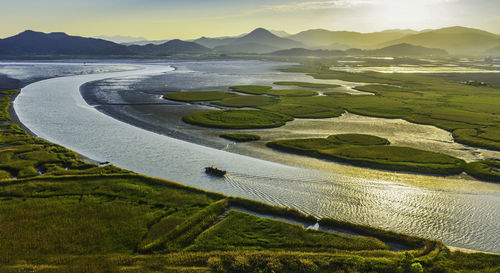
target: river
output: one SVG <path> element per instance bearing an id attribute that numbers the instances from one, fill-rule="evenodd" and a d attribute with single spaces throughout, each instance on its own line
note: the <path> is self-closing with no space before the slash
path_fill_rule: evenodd
<path id="1" fill-rule="evenodd" d="M 166 75 L 173 72 L 173 66 L 166 64 L 130 64 L 141 69 L 131 71 L 109 72 L 53 78 L 36 82 L 25 87 L 14 103 L 14 108 L 21 122 L 37 135 L 47 140 L 64 146 L 92 159 L 110 162 L 117 166 L 140 173 L 177 181 L 184 184 L 229 195 L 240 196 L 278 205 L 293 207 L 319 217 L 326 216 L 441 240 L 450 246 L 500 253 L 500 191 L 486 183 L 453 178 L 418 176 L 425 180 L 438 181 L 447 181 L 447 186 L 443 188 L 421 187 L 401 182 L 407 177 L 417 177 L 413 175 L 386 172 L 380 176 L 363 176 L 352 171 L 344 172 L 342 168 L 350 170 L 363 170 L 339 164 L 339 171 L 324 171 L 273 162 L 195 144 L 142 129 L 112 118 L 86 103 L 80 93 L 80 86 L 86 83 L 111 78 L 140 77 L 146 75 Z M 203 169 L 210 164 L 229 170 L 225 179 L 214 179 L 204 174 Z M 454 181 L 480 187 L 484 186 L 489 189 L 469 191 L 452 187 Z"/>

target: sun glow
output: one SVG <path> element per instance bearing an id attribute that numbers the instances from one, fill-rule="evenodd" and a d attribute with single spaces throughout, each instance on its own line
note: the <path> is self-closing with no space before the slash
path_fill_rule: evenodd
<path id="1" fill-rule="evenodd" d="M 380 28 L 389 29 L 392 27 L 397 26 L 400 28 L 419 28 L 421 29 L 431 27 L 440 21 L 440 16 L 443 11 L 440 4 L 448 1 L 440 1 L 422 0 L 418 1 L 410 0 L 383 0 L 381 1 L 377 1 L 377 4 L 372 6 L 374 7 L 373 14 L 378 20 L 374 23 L 379 25 Z"/>

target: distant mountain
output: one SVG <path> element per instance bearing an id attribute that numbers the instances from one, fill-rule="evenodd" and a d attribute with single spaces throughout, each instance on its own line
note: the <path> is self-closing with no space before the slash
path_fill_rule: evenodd
<path id="1" fill-rule="evenodd" d="M 488 56 L 499 57 L 500 57 L 500 46 L 496 47 L 490 49 L 486 51 L 484 55 Z"/>
<path id="2" fill-rule="evenodd" d="M 153 44 L 157 45 L 165 43 L 171 40 L 135 40 L 137 41 L 126 42 L 120 43 L 123 45 L 128 45 L 126 46 L 133 45 L 144 45 Z"/>
<path id="3" fill-rule="evenodd" d="M 292 35 L 284 31 L 278 30 L 270 30 L 268 31 L 275 35 L 282 38 L 286 38 L 287 37 Z"/>
<path id="4" fill-rule="evenodd" d="M 369 50 L 365 51 L 368 55 L 381 56 L 439 56 L 448 55 L 447 51 L 442 49 L 430 48 L 403 43 L 404 44 L 398 44 L 375 50 Z"/>
<path id="5" fill-rule="evenodd" d="M 347 54 L 344 51 L 340 50 L 313 50 L 302 48 L 295 48 L 291 49 L 288 49 L 276 51 L 272 53 L 271 54 L 271 55 L 280 56 L 291 56 L 295 57 L 312 56 L 320 57 L 335 56 L 343 56 Z"/>
<path id="6" fill-rule="evenodd" d="M 287 38 L 300 42 L 311 48 L 322 48 L 329 49 L 334 48 L 338 49 L 354 47 L 357 48 L 375 48 L 378 44 L 403 37 L 408 35 L 417 33 L 416 31 L 410 30 L 392 30 L 370 33 L 364 33 L 344 31 L 333 31 L 322 29 L 314 29 L 305 31 L 292 35 Z"/>
<path id="7" fill-rule="evenodd" d="M 0 40 L 0 55 L 19 56 L 48 55 L 127 55 L 131 54 L 127 47 L 122 45 L 100 39 L 79 37 L 80 36 L 71 36 L 60 32 L 48 33 L 37 32 L 28 30 L 16 35 Z"/>
<path id="8" fill-rule="evenodd" d="M 230 43 L 236 39 L 236 38 L 229 37 L 225 38 L 212 38 L 202 37 L 200 38 L 192 41 L 209 48 L 214 48 L 218 46 L 226 45 Z"/>
<path id="9" fill-rule="evenodd" d="M 448 54 L 445 50 L 428 48 L 406 44 L 400 44 L 374 50 L 349 49 L 345 51 L 339 50 L 312 50 L 301 48 L 297 48 L 284 50 L 280 50 L 272 53 L 272 55 L 279 56 L 311 56 L 320 57 L 353 55 L 368 56 L 440 56 Z"/>
<path id="10" fill-rule="evenodd" d="M 171 55 L 184 54 L 200 54 L 207 53 L 211 51 L 210 49 L 194 42 L 189 42 L 176 39 L 159 45 L 150 44 L 142 46 L 136 45 L 129 46 L 128 49 L 137 55 L 165 56 Z"/>
<path id="11" fill-rule="evenodd" d="M 92 37 L 94 38 L 101 39 L 114 42 L 115 43 L 121 44 L 134 42 L 139 41 L 144 41 L 148 39 L 141 37 L 124 36 L 118 35 L 111 36 L 101 35 L 100 36 Z"/>
<path id="12" fill-rule="evenodd" d="M 217 45 L 214 49 L 220 52 L 237 53 L 269 53 L 277 50 L 301 47 L 303 46 L 302 43 L 285 38 L 278 37 L 267 30 L 262 28 L 258 28 L 250 33 L 242 37 L 234 39 L 227 44 L 218 46 Z"/>
<path id="13" fill-rule="evenodd" d="M 427 31 L 407 36 L 380 44 L 383 46 L 387 46 L 404 43 L 422 46 L 432 48 L 441 48 L 446 50 L 452 54 L 459 54 L 472 55 L 485 53 L 484 51 L 500 45 L 500 37 L 492 33 L 476 29 L 461 27 L 450 27 L 440 29 Z"/>

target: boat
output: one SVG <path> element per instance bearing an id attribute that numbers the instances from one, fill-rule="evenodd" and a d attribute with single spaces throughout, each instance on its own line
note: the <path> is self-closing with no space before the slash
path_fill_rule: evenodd
<path id="1" fill-rule="evenodd" d="M 225 170 L 221 170 L 212 166 L 210 167 L 206 167 L 205 169 L 205 173 L 214 176 L 221 177 L 225 176 L 226 172 Z"/>

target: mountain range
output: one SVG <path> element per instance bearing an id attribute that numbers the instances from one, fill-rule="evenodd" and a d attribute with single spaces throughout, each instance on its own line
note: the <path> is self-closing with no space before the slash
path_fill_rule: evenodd
<path id="1" fill-rule="evenodd" d="M 142 45 L 144 46 L 134 45 L 128 46 L 100 39 L 75 36 L 71 36 L 64 33 L 55 32 L 53 33 L 45 33 L 28 30 L 14 36 L 0 40 L 0 56 L 58 56 L 62 55 L 69 56 L 167 56 L 179 54 L 201 54 L 210 52 L 211 50 L 199 44 L 192 42 L 177 40 L 172 40 L 158 45 L 152 44 Z"/>
<path id="2" fill-rule="evenodd" d="M 436 30 L 430 30 L 406 36 L 379 44 L 382 46 L 386 46 L 404 43 L 433 48 L 440 48 L 446 50 L 452 54 L 460 54 L 471 55 L 482 54 L 486 51 L 497 46 L 500 46 L 500 36 L 486 31 L 476 29 L 461 27 L 450 27 Z"/>
<path id="3" fill-rule="evenodd" d="M 364 55 L 412 56 L 425 55 L 442 55 L 448 53 L 454 55 L 469 55 L 500 56 L 500 36 L 483 30 L 461 27 L 450 27 L 441 29 L 420 31 L 408 30 L 389 30 L 371 33 L 365 33 L 342 31 L 333 31 L 321 29 L 308 30 L 291 35 L 281 31 L 269 31 L 262 28 L 258 28 L 249 33 L 233 37 L 208 38 L 204 37 L 195 40 L 187 41 L 178 40 L 142 41 L 137 44 L 120 44 L 102 39 L 73 36 L 59 32 L 45 33 L 28 30 L 11 37 L 0 39 L 0 56 L 124 56 L 165 56 L 191 54 L 271 54 L 280 55 L 288 53 L 294 56 L 301 56 L 305 54 L 318 55 L 337 55 L 358 53 Z"/>

